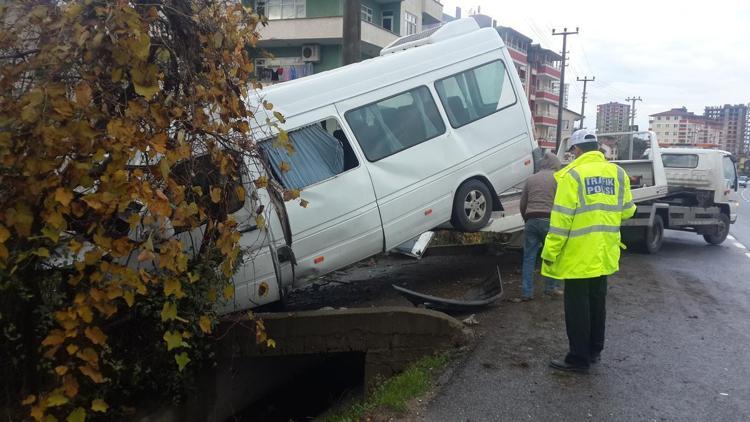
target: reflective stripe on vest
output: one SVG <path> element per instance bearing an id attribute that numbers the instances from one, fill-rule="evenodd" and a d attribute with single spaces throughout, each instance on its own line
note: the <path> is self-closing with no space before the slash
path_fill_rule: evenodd
<path id="1" fill-rule="evenodd" d="M 594 233 L 614 233 L 619 232 L 621 226 L 595 225 L 584 227 L 584 228 L 568 231 L 567 230 L 551 226 L 550 225 L 549 232 L 561 236 L 570 238 L 589 234 Z"/>

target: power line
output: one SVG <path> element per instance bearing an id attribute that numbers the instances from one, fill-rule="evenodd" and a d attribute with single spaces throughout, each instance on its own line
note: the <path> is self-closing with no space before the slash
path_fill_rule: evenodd
<path id="1" fill-rule="evenodd" d="M 563 36 L 561 71 L 559 96 L 558 105 L 557 127 L 556 134 L 556 152 L 559 148 L 561 142 L 562 132 L 563 105 L 564 95 L 565 72 L 566 66 L 567 44 L 567 35 L 574 35 L 580 33 L 577 26 L 575 31 L 569 31 L 565 27 L 562 32 L 556 32 L 555 28 L 552 31 L 553 36 L 559 35 Z"/>

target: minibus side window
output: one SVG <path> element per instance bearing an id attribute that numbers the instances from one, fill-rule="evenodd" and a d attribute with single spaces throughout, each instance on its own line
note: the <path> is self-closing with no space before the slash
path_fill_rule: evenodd
<path id="1" fill-rule="evenodd" d="M 445 133 L 445 125 L 439 113 L 435 102 L 427 87 L 422 86 L 385 99 L 378 102 L 351 110 L 346 113 L 346 118 L 366 157 L 369 161 L 374 162 L 424 142 Z"/>
<path id="2" fill-rule="evenodd" d="M 457 128 L 487 116 L 515 104 L 517 100 L 508 74 L 502 61 L 498 60 L 437 81 L 435 86 L 452 127 Z"/>
<path id="3" fill-rule="evenodd" d="M 286 189 L 301 189 L 335 176 L 358 166 L 359 162 L 347 138 L 336 119 L 331 118 L 326 120 L 288 132 L 292 152 L 272 140 L 261 141 L 260 146 L 272 170 L 274 176 Z"/>

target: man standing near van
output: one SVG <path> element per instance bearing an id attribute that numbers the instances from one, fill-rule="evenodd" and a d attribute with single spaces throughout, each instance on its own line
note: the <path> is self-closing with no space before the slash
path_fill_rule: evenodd
<path id="1" fill-rule="evenodd" d="M 628 176 L 622 168 L 609 162 L 599 150 L 596 136 L 593 132 L 583 129 L 575 132 L 570 139 L 570 146 L 577 159 L 554 175 L 558 185 L 551 214 L 549 231 L 542 254 L 542 274 L 548 277 L 565 280 L 564 295 L 565 320 L 570 349 L 564 360 L 552 360 L 549 365 L 558 370 L 586 372 L 591 363 L 597 363 L 604 345 L 606 308 L 607 276 L 618 271 L 621 245 L 620 236 L 621 221 L 632 217 L 635 211 Z"/>
<path id="2" fill-rule="evenodd" d="M 547 151 L 540 161 L 540 170 L 527 179 L 521 196 L 520 207 L 521 214 L 525 222 L 524 233 L 524 254 L 522 270 L 522 277 L 523 281 L 521 301 L 528 301 L 533 299 L 534 289 L 533 273 L 535 268 L 537 255 L 544 242 L 550 226 L 550 217 L 557 184 L 554 173 L 561 168 L 560 160 L 553 154 Z M 559 295 L 559 281 L 546 277 L 544 294 Z"/>

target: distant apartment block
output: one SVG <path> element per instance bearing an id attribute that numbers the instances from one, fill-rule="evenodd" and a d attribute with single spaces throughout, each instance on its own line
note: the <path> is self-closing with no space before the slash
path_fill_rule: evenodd
<path id="1" fill-rule="evenodd" d="M 596 129 L 600 133 L 624 132 L 629 130 L 630 109 L 630 105 L 613 102 L 609 102 L 609 103 L 597 105 Z"/>
<path id="2" fill-rule="evenodd" d="M 688 146 L 704 148 L 721 148 L 724 143 L 723 138 L 723 123 L 716 120 L 695 114 L 682 107 L 651 115 L 649 121 L 650 129 L 657 134 L 660 146 Z"/>
<path id="3" fill-rule="evenodd" d="M 263 84 L 273 84 L 342 66 L 343 40 L 343 14 L 344 0 L 249 0 L 248 2 L 254 9 L 268 17 L 268 26 L 258 28 L 261 38 L 257 46 L 273 57 L 256 57 L 256 76 Z M 363 59 L 377 56 L 382 48 L 402 36 L 411 35 L 439 24 L 443 16 L 443 6 L 438 0 L 361 0 L 361 53 Z"/>
<path id="4" fill-rule="evenodd" d="M 722 124 L 723 136 L 721 148 L 737 156 L 747 151 L 745 144 L 750 128 L 748 128 L 748 106 L 744 104 L 736 105 L 727 105 L 712 107 L 705 107 L 704 117 L 717 121 Z"/>

